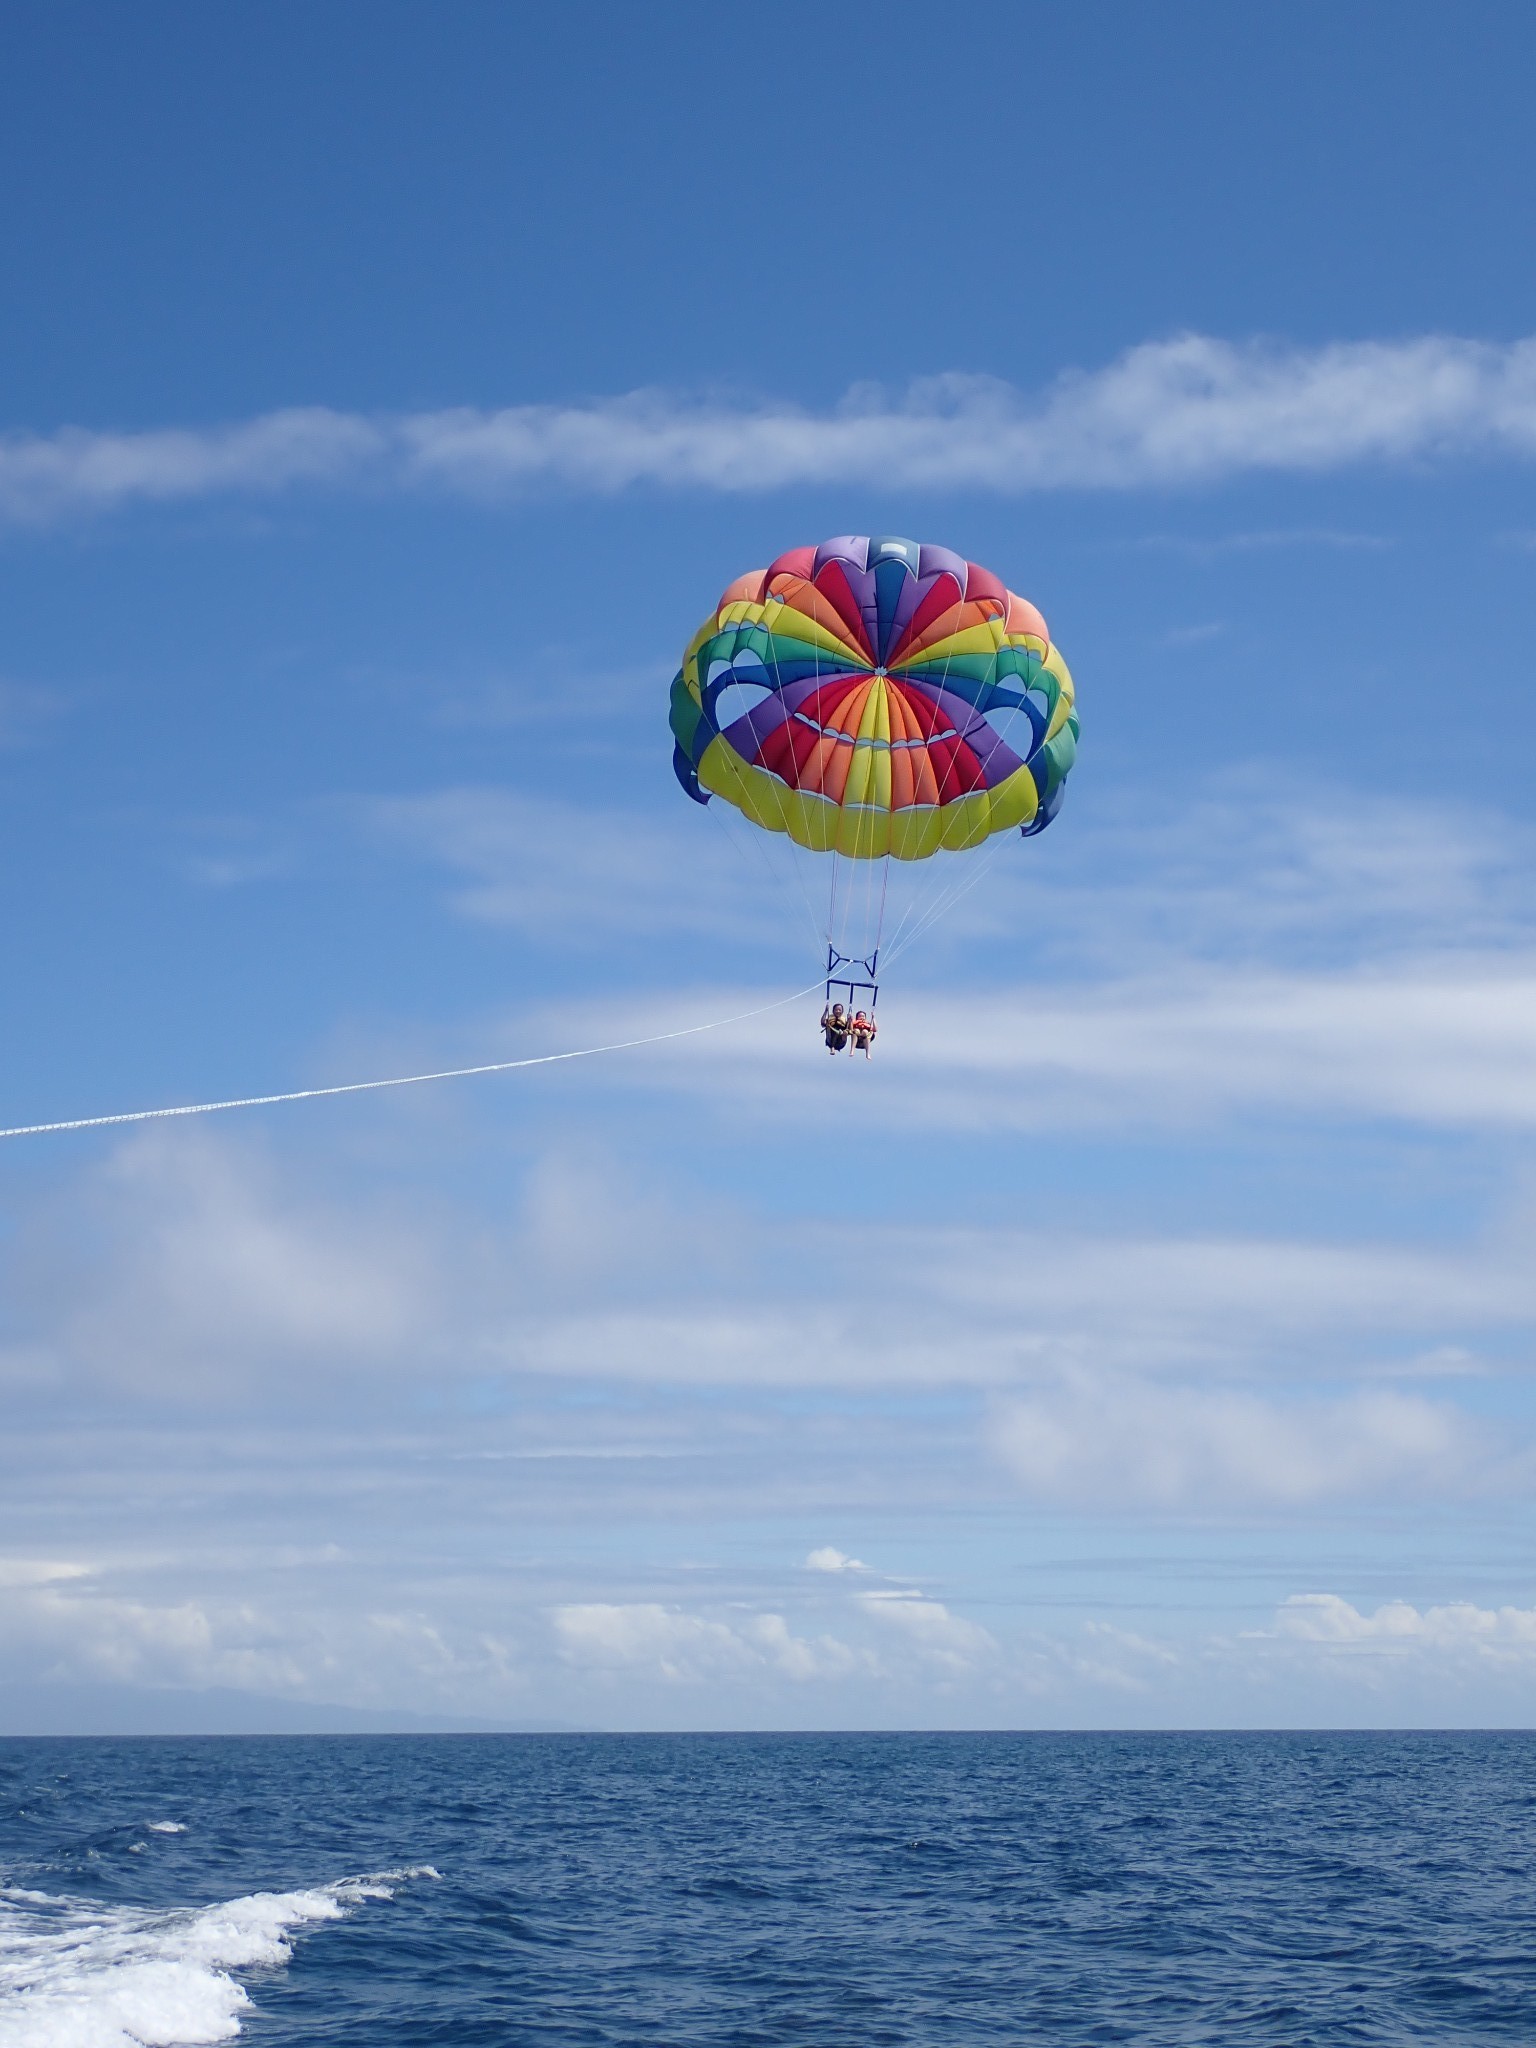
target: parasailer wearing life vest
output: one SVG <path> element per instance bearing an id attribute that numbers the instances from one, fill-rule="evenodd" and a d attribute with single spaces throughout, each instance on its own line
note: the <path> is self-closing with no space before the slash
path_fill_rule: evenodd
<path id="1" fill-rule="evenodd" d="M 853 1050 L 862 1050 L 867 1061 L 871 1056 L 871 1049 L 878 1027 L 873 1017 L 868 1015 L 861 1008 L 853 1018 L 850 1028 Z"/>
<path id="2" fill-rule="evenodd" d="M 825 1042 L 829 1053 L 835 1054 L 844 1050 L 848 1044 L 852 1021 L 844 1007 L 839 1001 L 824 1009 L 820 1024 L 825 1034 Z"/>

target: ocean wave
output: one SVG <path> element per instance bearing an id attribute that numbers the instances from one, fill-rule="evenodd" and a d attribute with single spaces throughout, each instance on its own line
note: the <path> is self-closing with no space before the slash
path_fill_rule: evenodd
<path id="1" fill-rule="evenodd" d="M 429 1866 L 415 1866 L 284 1893 L 260 1892 L 197 1908 L 162 1910 L 115 1906 L 21 1889 L 0 1890 L 0 2048 L 194 2048 L 235 2039 L 252 2001 L 240 1973 L 279 1967 L 291 1956 L 291 1936 L 310 1924 L 340 1919 L 365 1901 L 389 1899 L 398 1883 L 439 1874 Z"/>

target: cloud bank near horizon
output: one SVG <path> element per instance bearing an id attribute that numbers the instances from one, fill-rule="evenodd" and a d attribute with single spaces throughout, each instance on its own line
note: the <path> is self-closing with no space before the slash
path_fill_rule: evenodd
<path id="1" fill-rule="evenodd" d="M 1037 394 L 992 377 L 952 374 L 916 380 L 900 393 L 858 385 L 825 412 L 785 402 L 690 398 L 654 388 L 572 405 L 537 404 L 368 416 L 320 406 L 288 408 L 218 427 L 13 434 L 0 441 L 0 518 L 19 526 L 142 503 L 182 502 L 223 494 L 268 495 L 307 485 L 392 492 L 422 490 L 487 500 L 553 489 L 611 494 L 637 485 L 742 492 L 822 485 L 1018 493 L 1065 489 L 1118 490 L 1216 483 L 1248 472 L 1319 473 L 1367 463 L 1397 464 L 1474 456 L 1536 456 L 1536 336 L 1501 344 L 1449 336 L 1333 343 L 1313 349 L 1189 334 L 1135 346 L 1098 371 L 1069 370 Z"/>
<path id="2" fill-rule="evenodd" d="M 1304 1702 L 1318 1695 L 1365 1726 L 1406 1711 L 1406 1726 L 1447 1713 L 1460 1726 L 1471 1711 L 1517 1727 L 1536 1659 L 1536 1609 L 1514 1603 L 1354 1601 L 1332 1590 L 1284 1593 L 1258 1626 L 1234 1628 L 1228 1614 L 1210 1613 L 1192 1628 L 1161 1616 L 1148 1634 L 1102 1620 L 1033 1615 L 1027 1596 L 991 1605 L 986 1627 L 928 1591 L 896 1583 L 876 1592 L 837 1587 L 808 1599 L 779 1565 L 751 1583 L 728 1572 L 687 1588 L 667 1573 L 641 1597 L 547 1601 L 479 1565 L 436 1589 L 427 1613 L 399 1588 L 372 1585 L 357 1558 L 315 1551 L 282 1559 L 229 1556 L 202 1567 L 189 1594 L 168 1556 L 76 1560 L 0 1557 L 0 1642 L 13 1665 L 45 1672 L 42 1686 L 152 1686 L 163 1700 L 212 1686 L 261 1698 L 377 1709 L 405 1694 L 415 1712 L 515 1717 L 540 1707 L 602 1726 L 703 1726 L 718 1702 L 766 1727 L 842 1726 L 851 1712 L 880 1727 L 922 1708 L 941 1726 L 1046 1725 L 1065 1708 L 1098 1725 L 1184 1726 L 1197 1703 L 1215 1726 L 1307 1725 Z M 0 1691 L 0 1718 L 35 1718 L 35 1708 Z"/>

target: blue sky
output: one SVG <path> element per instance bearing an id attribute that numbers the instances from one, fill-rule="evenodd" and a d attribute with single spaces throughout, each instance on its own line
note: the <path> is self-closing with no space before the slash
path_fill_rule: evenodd
<path id="1" fill-rule="evenodd" d="M 830 1067 L 803 1002 L 699 1039 L 481 1082 L 0 1145 L 2 1456 L 0 1725 L 31 1725 L 51 1687 L 107 1722 L 186 1718 L 206 1688 L 400 1714 L 637 1727 L 1529 1722 L 1536 1663 L 1533 755 L 1536 291 L 1526 264 L 1536 150 L 1524 103 L 1536 27 L 1498 7 L 901 9 L 168 7 L 15 6 L 0 96 L 0 907 L 4 1125 L 381 1076 L 636 1036 L 775 1002 L 817 971 L 803 921 L 671 779 L 665 689 L 685 639 L 731 576 L 832 532 L 900 532 L 960 549 L 1040 604 L 1078 679 L 1085 743 L 1061 821 L 999 863 L 883 987 L 881 1059 Z"/>

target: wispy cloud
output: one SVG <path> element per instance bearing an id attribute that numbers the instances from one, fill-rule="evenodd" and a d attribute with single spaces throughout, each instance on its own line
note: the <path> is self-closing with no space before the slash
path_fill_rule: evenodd
<path id="1" fill-rule="evenodd" d="M 1229 967 L 1262 962 L 1287 970 L 1483 949 L 1522 950 L 1536 943 L 1536 896 L 1531 829 L 1494 811 L 1380 796 L 1304 777 L 1283 764 L 1215 777 L 1167 817 L 1148 816 L 1142 797 L 1103 796 L 1094 820 L 1064 820 L 1062 839 L 1042 842 L 1038 856 L 998 860 L 984 887 L 964 899 L 942 929 L 956 923 L 968 938 L 1027 930 L 1055 965 L 1125 972 L 1130 964 L 1161 973 L 1171 960 L 1201 960 Z"/>
<path id="2" fill-rule="evenodd" d="M 882 1042 L 886 1068 L 905 1085 L 908 1118 L 1011 1125 L 1019 1128 L 1204 1125 L 1242 1115 L 1306 1117 L 1312 1123 L 1371 1118 L 1443 1128 L 1499 1131 L 1536 1125 L 1536 962 L 1473 957 L 1341 975 L 1218 975 L 1189 971 L 1067 993 L 1007 992 L 990 998 L 987 1032 L 974 1032 L 975 1000 L 912 997 L 903 1001 L 899 1031 L 888 1026 Z M 765 1021 L 742 1026 L 763 1054 L 786 1061 L 792 1048 L 771 1038 Z M 705 1075 L 726 1053 L 707 1046 L 696 1057 Z M 933 1063 L 942 1054 L 949 1070 L 936 1076 Z M 750 1076 L 734 1084 L 739 1098 Z"/>
<path id="3" fill-rule="evenodd" d="M 843 1677 L 874 1666 L 871 1656 L 826 1633 L 813 1638 L 795 1635 L 783 1615 L 769 1612 L 727 1621 L 650 1602 L 569 1604 L 551 1614 L 561 1656 L 568 1662 L 595 1671 L 657 1678 L 671 1684 L 697 1684 L 708 1680 L 752 1678 L 769 1671 L 794 1681 Z"/>
<path id="4" fill-rule="evenodd" d="M 1033 857 L 1004 849 L 981 887 L 962 899 L 909 958 L 887 945 L 893 1006 L 871 1087 L 898 1086 L 904 1121 L 1043 1127 L 1183 1124 L 1279 1113 L 1329 1121 L 1365 1117 L 1488 1131 L 1536 1122 L 1536 911 L 1529 833 L 1510 821 L 1320 790 L 1291 802 L 1273 784 L 1238 779 L 1166 822 L 1106 814 Z M 788 1099 L 812 1105 L 818 1083 L 802 1057 L 804 1021 L 793 1011 L 768 1015 L 688 1050 L 686 1064 L 663 1051 L 645 1069 L 664 1085 L 713 1086 L 729 1096 L 733 1115 L 756 1104 L 777 1117 Z M 1026 933 L 1036 972 L 1029 984 L 991 988 L 978 1010 L 972 962 L 1015 953 Z M 936 980 L 962 947 L 965 982 L 952 994 L 913 985 Z"/>
<path id="5" fill-rule="evenodd" d="M 218 427 L 99 433 L 74 426 L 51 435 L 14 434 L 0 446 L 0 515 L 22 522 L 140 502 L 170 502 L 229 492 L 268 494 L 304 485 L 433 490 L 483 498 L 551 489 L 612 493 L 638 484 L 753 492 L 806 484 L 1025 492 L 1066 488 L 1115 489 L 1205 483 L 1249 471 L 1323 472 L 1358 463 L 1400 463 L 1488 453 L 1525 458 L 1536 452 L 1536 337 L 1502 345 L 1436 334 L 1397 342 L 1339 342 L 1312 350 L 1191 334 L 1136 346 L 1104 369 L 1067 372 L 1041 393 L 1025 393 L 1001 380 L 953 374 L 917 381 L 898 394 L 859 385 L 831 410 L 644 391 L 581 403 L 365 416 L 315 406 Z"/>
<path id="6" fill-rule="evenodd" d="M 1332 1499 L 1358 1500 L 1386 1494 L 1421 1499 L 1454 1488 L 1476 1467 L 1474 1437 L 1464 1417 L 1447 1405 L 1392 1391 L 1359 1392 L 1342 1399 L 1288 1401 L 1234 1388 L 1173 1387 L 1079 1375 L 1057 1388 L 1009 1406 L 999 1424 L 999 1450 L 1033 1499 L 1123 1509 L 1197 1509 L 1291 1507 Z"/>
<path id="7" fill-rule="evenodd" d="M 370 1375 L 423 1354 L 439 1311 L 435 1254 L 421 1225 L 304 1199 L 278 1181 L 258 1152 L 230 1150 L 200 1136 L 183 1143 L 152 1138 L 122 1147 L 72 1191 L 66 1216 L 40 1206 L 24 1277 L 10 1297 L 16 1317 L 38 1307 L 54 1324 L 53 1369 L 89 1382 L 108 1380 L 162 1396 L 199 1391 L 218 1403 L 240 1398 L 297 1358 L 321 1356 Z M 0 1350 L 0 1378 L 33 1379 L 42 1359 L 23 1344 L 16 1355 Z M 65 1279 L 63 1267 L 79 1258 L 90 1278 Z"/>
<path id="8" fill-rule="evenodd" d="M 1226 554 L 1266 553 L 1294 549 L 1315 549 L 1346 552 L 1382 552 L 1394 545 L 1390 537 L 1366 532 L 1330 528 L 1306 527 L 1241 531 L 1205 536 L 1162 533 L 1144 536 L 1128 544 L 1139 549 L 1164 551 L 1204 562 Z"/>
<path id="9" fill-rule="evenodd" d="M 1162 644 L 1174 649 L 1206 644 L 1222 636 L 1227 629 L 1223 621 L 1208 621 L 1181 627 L 1171 628 L 1162 635 Z"/>
<path id="10" fill-rule="evenodd" d="M 12 1328 L 0 1372 L 18 1395 L 68 1404 L 105 1393 L 179 1404 L 189 1413 L 350 1414 L 364 1380 L 389 1416 L 421 1384 L 452 1401 L 475 1385 L 513 1387 L 550 1408 L 546 1426 L 476 1436 L 476 1453 L 628 1452 L 627 1488 L 677 1487 L 676 1457 L 708 1450 L 698 1483 L 713 1485 L 726 1439 L 719 1421 L 644 1429 L 627 1419 L 639 1390 L 665 1389 L 681 1415 L 704 1389 L 963 1389 L 975 1415 L 989 1391 L 1003 1404 L 999 1433 L 1009 1463 L 1044 1495 L 1115 1493 L 1122 1468 L 1160 1441 L 1175 1479 L 1136 1482 L 1141 1497 L 1178 1496 L 1187 1470 L 1222 1468 L 1218 1492 L 1244 1493 L 1241 1445 L 1290 1447 L 1261 1491 L 1275 1500 L 1370 1489 L 1384 1443 L 1393 1473 L 1420 1455 L 1446 1485 L 1476 1447 L 1444 1397 L 1380 1401 L 1399 1359 L 1412 1382 L 1464 1382 L 1470 1344 L 1499 1344 L 1536 1318 L 1527 1231 L 1511 1226 L 1467 1247 L 1418 1248 L 1220 1235 L 1077 1233 L 1036 1224 L 982 1228 L 849 1221 L 831 1243 L 822 1228 L 667 1200 L 554 1154 L 527 1173 L 522 1204 L 492 1236 L 431 1200 L 355 1202 L 345 1213 L 317 1196 L 304 1169 L 279 1174 L 261 1155 L 180 1133 L 125 1144 L 114 1166 L 33 1219 L 11 1262 Z M 557 1390 L 563 1385 L 611 1387 L 618 1401 L 573 1435 Z M 1299 1387 L 1328 1377 L 1364 1391 L 1272 1408 L 1266 1387 L 1277 1379 Z M 805 1556 L 812 1574 L 859 1577 L 858 1558 L 827 1545 Z M 675 1257 L 678 1244 L 714 1246 L 708 1269 Z"/>
<path id="11" fill-rule="evenodd" d="M 1173 958 L 1162 972 L 1094 982 L 990 990 L 981 1016 L 973 989 L 940 995 L 905 989 L 885 1022 L 878 1065 L 864 1089 L 908 1129 L 1144 1131 L 1239 1128 L 1281 1117 L 1314 1128 L 1378 1120 L 1445 1131 L 1504 1133 L 1536 1127 L 1536 953 L 1446 955 L 1340 972 L 1222 971 Z M 687 1090 L 696 1107 L 711 1100 L 720 1116 L 777 1126 L 788 1113 L 809 1119 L 825 1114 L 825 1091 L 804 1058 L 809 1022 L 802 1007 L 788 1007 L 736 1024 L 730 1032 L 658 1046 L 620 1076 L 624 1084 Z M 595 1030 L 639 1036 L 677 1023 L 678 1000 L 589 1010 Z M 743 988 L 699 990 L 693 1009 L 701 1017 L 750 1007 Z"/>
<path id="12" fill-rule="evenodd" d="M 358 481 L 386 460 L 392 431 L 362 417 L 316 407 L 279 411 L 242 423 L 202 429 L 176 428 L 131 432 L 99 432 L 70 426 L 52 435 L 12 434 L 0 443 L 0 513 L 13 520 L 27 521 L 139 502 L 175 502 L 229 492 L 266 494 L 302 483 Z"/>
<path id="13" fill-rule="evenodd" d="M 1125 977 L 1141 969 L 1172 982 L 1171 962 L 1296 969 L 1536 947 L 1535 845 L 1528 827 L 1497 813 L 1376 796 L 1271 769 L 1215 777 L 1169 815 L 1148 816 L 1142 796 L 1101 793 L 1094 816 L 1070 819 L 1036 851 L 1007 840 L 978 855 L 947 855 L 890 873 L 886 955 L 899 956 L 902 933 L 943 897 L 957 899 L 922 940 L 929 956 L 955 935 L 975 955 L 976 941 L 1029 935 L 1032 956 L 1050 970 Z M 789 937 L 812 903 L 825 904 L 828 871 L 780 835 L 753 831 L 725 806 L 681 807 L 669 820 L 540 794 L 471 786 L 376 798 L 352 805 L 348 815 L 370 840 L 416 854 L 463 879 L 450 901 L 464 916 L 526 928 L 687 929 L 718 939 L 723 924 L 757 933 L 771 920 Z"/>
<path id="14" fill-rule="evenodd" d="M 1406 1354 L 1417 1382 L 1433 1377 L 1418 1366 L 1427 1345 L 1498 1337 L 1528 1327 L 1536 1311 L 1524 1233 L 1507 1245 L 1425 1253 L 1398 1248 L 1219 1237 L 1081 1235 L 1037 1229 L 958 1230 L 936 1225 L 848 1227 L 832 1259 L 815 1227 L 758 1230 L 751 1259 L 736 1261 L 727 1285 L 657 1301 L 632 1282 L 546 1309 L 526 1282 L 523 1314 L 503 1337 L 486 1332 L 480 1344 L 507 1371 L 634 1385 L 1007 1388 L 1033 1382 L 1050 1386 L 1081 1372 L 1129 1397 L 1119 1382 L 1150 1374 L 1211 1376 L 1219 1382 L 1276 1372 L 1297 1380 L 1378 1370 Z M 1060 1420 L 1078 1396 L 1054 1390 L 1039 1399 Z M 798 1275 L 796 1301 L 782 1300 L 785 1269 Z M 850 1289 L 845 1262 L 857 1258 L 862 1284 Z M 1080 1397 L 1086 1415 L 1100 1397 Z"/>
<path id="15" fill-rule="evenodd" d="M 773 1673 L 796 1682 L 905 1675 L 945 1683 L 974 1672 L 996 1658 L 999 1646 L 990 1632 L 921 1590 L 904 1584 L 832 1594 L 829 1603 L 839 1632 L 801 1633 L 778 1611 L 702 1613 L 657 1601 L 572 1603 L 554 1609 L 551 1616 L 560 1656 L 568 1663 L 595 1671 L 695 1684 L 714 1678 L 741 1679 Z M 829 1549 L 812 1553 L 806 1564 L 814 1571 L 874 1576 L 866 1566 Z"/>
<path id="16" fill-rule="evenodd" d="M 1423 972 L 1460 981 L 1474 961 L 1517 969 L 1536 949 L 1536 898 L 1530 830 L 1499 814 L 1375 797 L 1310 781 L 1293 788 L 1282 770 L 1215 778 L 1169 816 L 1147 816 L 1141 798 L 1101 794 L 1095 815 L 1065 826 L 1037 852 L 1006 840 L 981 853 L 893 867 L 888 882 L 885 961 L 902 964 L 893 986 L 909 987 L 956 945 L 965 951 L 967 982 L 999 941 L 1012 953 L 1025 932 L 1038 976 L 1063 997 L 1077 978 L 1099 989 L 1154 981 L 1165 1000 L 1202 983 L 1235 991 L 1247 977 L 1305 978 L 1320 971 Z M 682 804 L 668 819 L 509 789 L 467 786 L 352 801 L 344 815 L 373 845 L 416 857 L 453 878 L 447 901 L 461 916 L 575 944 L 675 931 L 709 941 L 715 967 L 722 940 L 739 942 L 741 971 L 762 965 L 765 939 L 818 944 L 828 870 L 778 834 L 758 832 L 718 801 L 706 812 Z M 920 927 L 920 948 L 906 964 L 907 932 Z M 992 1049 L 1014 1042 L 1002 1027 L 986 1035 Z M 978 1034 L 966 1030 L 956 1051 L 967 1060 Z"/>
<path id="17" fill-rule="evenodd" d="M 659 933 L 679 930 L 716 938 L 764 934 L 779 906 L 762 904 L 762 867 L 752 868 L 753 850 L 722 815 L 702 824 L 695 807 L 661 825 L 653 817 L 494 788 L 466 787 L 366 802 L 355 813 L 368 835 L 419 855 L 463 878 L 450 897 L 453 909 L 471 919 L 573 944 L 648 939 Z"/>
<path id="18" fill-rule="evenodd" d="M 391 1669 L 405 1674 L 442 1700 L 459 1686 L 489 1683 L 504 1698 L 517 1690 L 510 1643 L 482 1627 L 435 1623 L 418 1613 L 396 1611 L 384 1602 L 343 1600 L 333 1606 L 315 1578 L 279 1589 L 270 1577 L 257 1598 L 238 1571 L 210 1590 L 172 1592 L 165 1583 L 164 1559 L 158 1569 L 124 1559 L 107 1567 L 54 1565 L 41 1572 L 0 1560 L 0 1648 L 8 1675 L 27 1670 L 54 1680 L 91 1680 L 170 1687 L 222 1687 L 308 1699 L 344 1694 L 364 1705 L 389 1690 Z M 182 1571 L 183 1580 L 207 1575 L 204 1570 Z"/>

